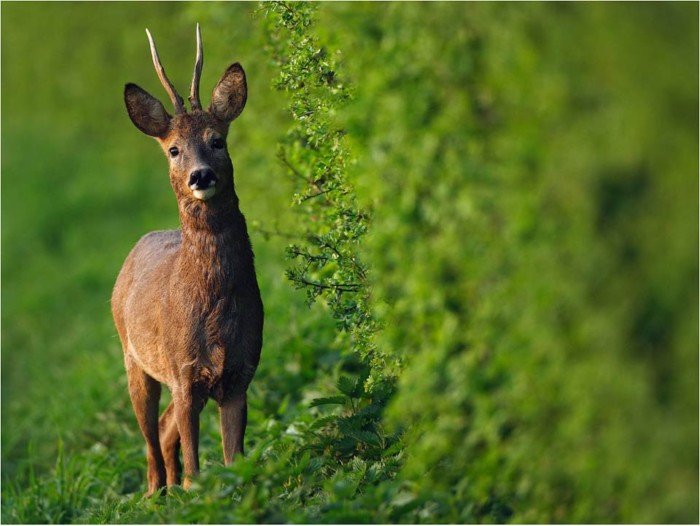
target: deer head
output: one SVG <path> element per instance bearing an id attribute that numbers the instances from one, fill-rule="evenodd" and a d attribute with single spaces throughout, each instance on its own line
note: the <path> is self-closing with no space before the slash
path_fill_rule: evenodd
<path id="1" fill-rule="evenodd" d="M 169 177 L 182 210 L 200 212 L 204 208 L 216 207 L 218 203 L 229 202 L 234 193 L 233 184 L 233 168 L 227 149 L 226 141 L 229 125 L 243 110 L 247 97 L 246 74 L 238 62 L 229 66 L 214 89 L 209 107 L 203 111 L 199 96 L 199 85 L 203 63 L 203 50 L 200 27 L 197 23 L 197 52 L 189 99 L 191 110 L 187 113 L 183 100 L 165 74 L 150 32 L 146 29 L 154 65 L 160 80 L 174 105 L 174 116 L 169 115 L 160 101 L 135 84 L 126 84 L 124 95 L 128 113 L 135 126 L 144 133 L 157 139 L 169 162 Z"/>

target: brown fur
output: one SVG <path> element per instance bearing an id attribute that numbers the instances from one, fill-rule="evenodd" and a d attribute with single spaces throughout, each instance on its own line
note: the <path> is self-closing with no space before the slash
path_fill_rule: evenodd
<path id="1" fill-rule="evenodd" d="M 170 117 L 157 100 L 135 85 L 127 85 L 125 99 L 130 116 L 138 128 L 157 139 L 170 161 L 169 177 L 178 202 L 181 230 L 150 232 L 138 242 L 127 257 L 115 284 L 111 304 L 116 327 L 122 343 L 130 394 L 138 422 L 147 444 L 149 495 L 166 485 L 178 484 L 180 476 L 179 448 L 182 448 L 186 488 L 199 469 L 198 453 L 199 414 L 209 397 L 219 404 L 225 463 L 230 463 L 236 453 L 243 453 L 243 440 L 246 424 L 246 391 L 258 364 L 262 343 L 263 308 L 254 268 L 253 253 L 234 187 L 232 163 L 226 149 L 216 149 L 211 146 L 213 138 L 225 139 L 230 121 L 242 111 L 246 96 L 245 76 L 240 65 L 236 64 L 227 70 L 214 92 L 217 106 Z M 188 186 L 189 173 L 203 166 L 212 169 L 217 178 L 215 195 L 206 201 L 197 200 Z M 172 401 L 159 420 L 157 411 L 162 383 L 172 392 Z M 168 152 L 173 145 L 178 147 L 180 154 L 173 159 Z M 222 97 L 234 106 L 227 106 Z"/>

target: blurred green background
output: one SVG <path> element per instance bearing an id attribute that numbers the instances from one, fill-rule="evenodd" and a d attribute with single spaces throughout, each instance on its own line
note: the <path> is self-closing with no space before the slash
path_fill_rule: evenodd
<path id="1" fill-rule="evenodd" d="M 258 4 L 188 3 L 2 3 L 2 522 L 300 521 L 477 522 L 697 522 L 698 513 L 698 4 L 329 3 L 318 6 L 317 38 L 337 52 L 341 76 L 353 85 L 353 100 L 339 112 L 356 160 L 348 174 L 373 219 L 362 253 L 371 270 L 373 308 L 383 327 L 376 342 L 403 360 L 397 391 L 383 417 L 387 427 L 403 432 L 397 470 L 380 483 L 359 483 L 355 492 L 336 499 L 337 486 L 316 478 L 308 503 L 273 485 L 223 512 L 211 501 L 183 496 L 162 505 L 138 500 L 143 487 L 143 446 L 130 407 L 119 346 L 108 305 L 114 279 L 128 251 L 145 231 L 177 227 L 176 205 L 157 144 L 134 128 L 123 107 L 123 85 L 132 81 L 167 101 L 151 65 L 144 28 L 154 33 L 167 74 L 182 93 L 189 84 L 194 56 L 194 21 L 202 23 L 205 51 L 202 91 L 208 94 L 228 64 L 239 60 L 247 71 L 249 96 L 245 112 L 232 126 L 229 142 L 242 209 L 249 221 L 266 312 L 264 354 L 252 391 L 248 444 L 251 449 L 308 412 L 308 400 L 332 390 L 343 350 L 324 305 L 305 306 L 303 296 L 285 281 L 284 237 L 264 235 L 263 230 L 293 230 L 298 217 L 289 208 L 293 188 L 275 157 L 275 144 L 289 125 L 284 94 L 271 88 L 277 72 L 267 53 Z M 220 462 L 215 409 L 208 406 L 203 423 L 204 470 Z"/>

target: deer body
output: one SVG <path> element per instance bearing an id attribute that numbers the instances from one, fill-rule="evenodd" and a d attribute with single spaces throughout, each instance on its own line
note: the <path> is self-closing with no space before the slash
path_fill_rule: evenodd
<path id="1" fill-rule="evenodd" d="M 139 129 L 156 138 L 170 160 L 170 181 L 178 201 L 181 230 L 151 232 L 143 237 L 130 252 L 117 279 L 112 298 L 112 311 L 123 349 L 130 394 L 138 422 L 147 444 L 148 474 L 148 493 L 180 482 L 179 450 L 182 449 L 186 488 L 199 469 L 198 455 L 199 413 L 210 397 L 219 404 L 225 463 L 231 463 L 235 454 L 242 453 L 247 411 L 246 392 L 258 364 L 262 343 L 263 308 L 254 268 L 253 255 L 244 218 L 239 209 L 233 182 L 233 168 L 225 143 L 229 123 L 242 111 L 246 97 L 245 75 L 239 64 L 230 66 L 213 92 L 211 107 L 204 111 L 198 101 L 198 74 L 201 70 L 201 42 L 198 29 L 198 66 L 193 83 L 192 112 L 186 113 L 178 96 L 164 75 L 152 42 L 152 50 L 157 70 L 176 107 L 176 115 L 171 118 L 157 100 L 133 84 L 126 85 L 125 98 L 130 117 Z M 162 383 L 172 392 L 172 401 L 159 419 L 157 411 Z"/>

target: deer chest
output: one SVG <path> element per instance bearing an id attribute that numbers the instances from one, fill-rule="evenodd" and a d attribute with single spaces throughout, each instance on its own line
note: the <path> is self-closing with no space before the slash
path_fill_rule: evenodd
<path id="1" fill-rule="evenodd" d="M 207 304 L 192 303 L 182 324 L 182 359 L 180 374 L 185 376 L 188 380 L 206 390 L 209 395 L 214 397 L 221 396 L 225 390 L 242 382 L 246 384 L 251 380 L 259 359 L 262 328 L 261 324 L 262 312 L 260 301 L 251 300 L 242 295 L 231 293 Z"/>

